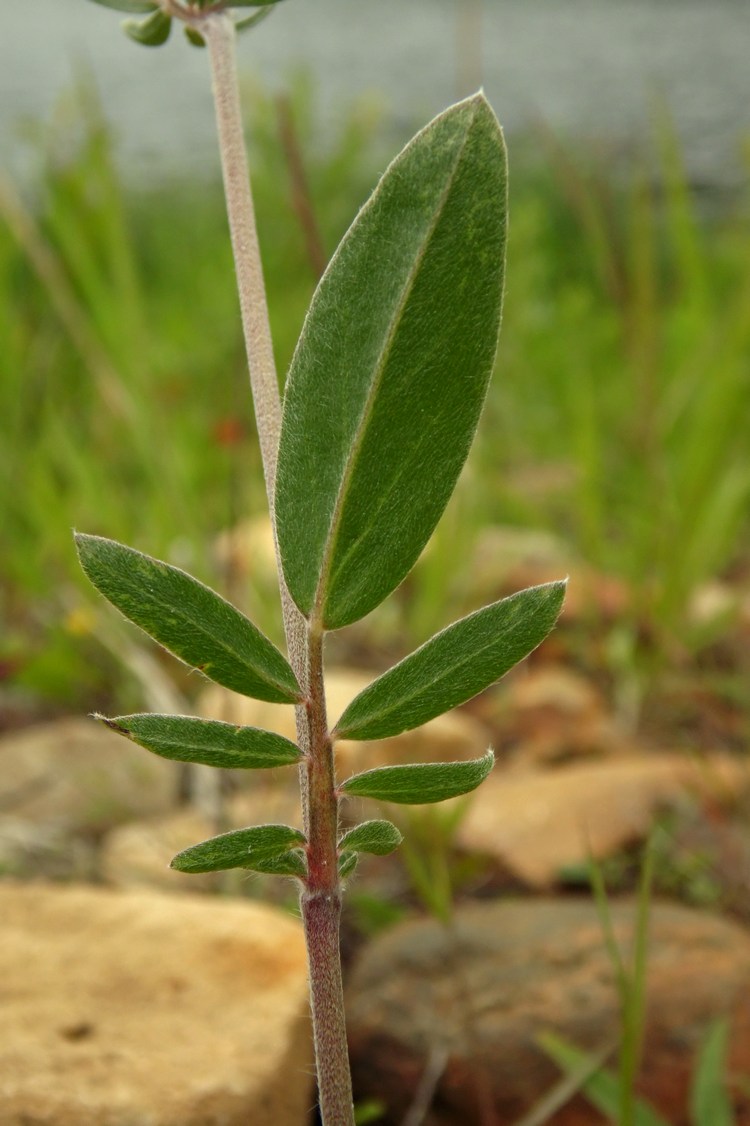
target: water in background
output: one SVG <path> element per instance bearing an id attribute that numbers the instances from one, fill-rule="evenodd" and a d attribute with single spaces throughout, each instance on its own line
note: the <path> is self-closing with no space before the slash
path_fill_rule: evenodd
<path id="1" fill-rule="evenodd" d="M 603 138 L 613 147 L 627 145 L 646 131 L 654 97 L 664 96 L 676 122 L 693 180 L 703 185 L 730 185 L 742 178 L 741 141 L 748 128 L 750 97 L 750 3 L 743 0 L 458 0 L 285 0 L 263 25 L 240 41 L 241 66 L 272 88 L 281 88 L 293 68 L 305 63 L 316 76 L 324 121 L 332 125 L 352 98 L 377 91 L 394 132 L 401 137 L 481 79 L 508 133 L 519 131 L 540 117 L 559 134 Z M 0 161 L 16 171 L 24 172 L 24 150 L 19 141 L 19 122 L 48 115 L 82 63 L 94 73 L 107 117 L 117 130 L 123 167 L 134 178 L 188 168 L 198 174 L 216 172 L 215 145 L 204 52 L 187 48 L 180 34 L 161 50 L 141 49 L 118 32 L 118 14 L 85 0 L 2 0 L 2 41 L 0 45 Z M 472 61 L 472 14 L 482 7 L 482 61 Z"/>

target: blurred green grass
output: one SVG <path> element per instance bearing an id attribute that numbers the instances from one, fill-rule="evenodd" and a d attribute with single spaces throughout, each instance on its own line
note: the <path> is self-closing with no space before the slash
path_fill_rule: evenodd
<path id="1" fill-rule="evenodd" d="M 704 215 L 689 188 L 667 115 L 661 110 L 648 139 L 653 154 L 614 176 L 603 157 L 540 133 L 513 147 L 509 279 L 498 371 L 470 466 L 435 541 L 396 602 L 406 649 L 472 603 L 470 557 L 483 529 L 498 523 L 550 531 L 565 544 L 569 557 L 622 580 L 630 595 L 621 628 L 626 662 L 654 677 L 665 663 L 714 639 L 691 623 L 690 602 L 701 585 L 718 576 L 747 576 L 750 480 L 750 231 L 746 198 Z M 218 182 L 182 181 L 126 191 L 116 169 L 114 140 L 89 85 L 83 81 L 69 111 L 36 140 L 40 170 L 31 199 L 22 199 L 10 183 L 0 184 L 0 519 L 5 535 L 0 569 L 1 667 L 9 683 L 73 710 L 128 691 L 115 664 L 100 651 L 92 624 L 102 612 L 78 576 L 70 528 L 112 536 L 179 565 L 224 588 L 226 582 L 211 546 L 219 532 L 264 505 L 223 206 Z M 294 81 L 287 100 L 248 90 L 253 177 L 279 371 L 286 370 L 323 256 L 330 254 L 386 162 L 383 123 L 369 105 L 354 106 L 337 137 L 322 136 L 313 91 L 305 78 Z M 237 592 L 271 635 L 279 636 L 274 600 L 253 597 Z"/>

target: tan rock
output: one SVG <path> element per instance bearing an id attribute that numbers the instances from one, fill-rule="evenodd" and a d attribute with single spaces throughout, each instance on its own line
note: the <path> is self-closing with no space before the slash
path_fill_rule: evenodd
<path id="1" fill-rule="evenodd" d="M 217 834 L 217 829 L 208 818 L 194 809 L 184 808 L 147 821 L 135 821 L 115 829 L 107 835 L 100 852 L 100 874 L 108 883 L 118 887 L 149 887 L 175 892 L 191 892 L 215 890 L 217 886 L 216 874 L 187 874 L 170 869 L 169 864 L 175 853 Z M 259 784 L 253 789 L 234 796 L 226 802 L 227 830 L 273 822 L 302 826 L 296 771 L 293 786 L 283 786 L 276 783 Z M 257 878 L 240 872 L 238 878 Z"/>
<path id="2" fill-rule="evenodd" d="M 105 881 L 115 887 L 149 887 L 167 891 L 186 891 L 190 893 L 215 889 L 216 882 L 211 874 L 185 874 L 168 868 L 170 861 L 178 852 L 215 834 L 209 819 L 195 809 L 184 808 L 151 820 L 130 822 L 110 832 L 105 839 L 100 850 L 100 874 Z"/>
<path id="3" fill-rule="evenodd" d="M 509 693 L 512 698 L 512 706 L 519 712 L 532 712 L 544 709 L 554 712 L 557 717 L 582 715 L 603 710 L 603 702 L 600 695 L 589 680 L 561 666 L 549 666 L 544 668 L 525 671 L 515 679 Z"/>
<path id="4" fill-rule="evenodd" d="M 730 584 L 716 580 L 710 580 L 700 585 L 692 591 L 688 605 L 688 614 L 691 621 L 694 625 L 705 627 L 714 625 L 718 622 L 728 622 L 738 612 L 740 599 L 738 593 Z"/>
<path id="5" fill-rule="evenodd" d="M 609 1044 L 616 1046 L 619 1016 L 614 973 L 595 906 L 589 901 L 548 899 L 484 903 L 458 909 L 449 927 L 429 919 L 396 924 L 365 947 L 351 974 L 347 990 L 349 1043 L 356 1089 L 361 1098 L 379 1098 L 386 1103 L 385 1121 L 401 1123 L 427 1070 L 432 1068 L 436 1089 L 424 1121 L 425 1126 L 464 1126 L 486 1120 L 504 1124 L 519 1121 L 561 1077 L 536 1043 L 540 1033 L 553 1030 L 586 1051 L 599 1052 Z M 711 1020 L 727 1015 L 731 1017 L 732 1073 L 747 1074 L 750 1064 L 750 936 L 736 924 L 679 906 L 652 904 L 647 971 L 647 1024 L 639 1092 L 654 1103 L 667 1122 L 685 1123 L 690 1078 L 699 1045 Z M 544 1121 L 557 1126 L 597 1126 L 602 1116 L 580 1097 Z M 635 909 L 631 903 L 611 903 L 613 930 L 625 957 L 632 943 Z M 750 1099 L 735 1090 L 739 1123 L 750 1110 Z"/>
<path id="6" fill-rule="evenodd" d="M 259 904 L 164 896 L 151 892 L 126 893 L 76 886 L 57 886 L 0 884 L 0 978 L 3 984 L 3 1027 L 13 1033 L 0 1038 L 0 1122 L 8 1126 L 180 1126 L 305 1126 L 311 1101 L 311 1059 L 304 945 L 300 925 L 287 915 Z"/>
<path id="7" fill-rule="evenodd" d="M 552 534 L 534 529 L 505 525 L 489 525 L 482 529 L 477 538 L 470 567 L 471 590 L 479 602 L 490 601 L 501 596 L 511 584 L 511 577 L 520 570 L 548 576 L 538 581 L 549 581 L 553 578 L 564 578 L 571 565 L 571 548 Z"/>
<path id="8" fill-rule="evenodd" d="M 335 745 L 339 777 L 345 777 L 351 773 L 376 766 L 407 762 L 440 761 L 477 757 L 484 752 L 489 740 L 483 725 L 464 713 L 456 710 L 433 720 L 416 730 L 394 738 L 368 742 L 341 740 Z M 285 705 L 271 704 L 244 697 L 212 685 L 199 697 L 198 708 L 201 715 L 279 732 L 292 740 L 296 739 L 293 709 Z M 327 703 L 329 719 L 332 725 L 353 698 L 379 674 L 333 668 L 326 672 Z"/>
<path id="9" fill-rule="evenodd" d="M 245 519 L 219 535 L 214 545 L 214 554 L 226 584 L 228 581 L 230 602 L 234 600 L 233 589 L 241 596 L 238 605 L 265 632 L 278 643 L 281 624 L 281 608 L 273 533 L 269 517 L 266 513 Z"/>
<path id="10" fill-rule="evenodd" d="M 24 729 L 0 738 L 0 810 L 32 822 L 52 824 L 66 828 L 97 831 L 139 815 L 145 815 L 166 809 L 172 803 L 176 784 L 175 767 L 89 718 L 68 718 Z"/>
<path id="11" fill-rule="evenodd" d="M 598 690 L 588 679 L 560 665 L 544 664 L 536 667 L 525 665 L 514 671 L 479 702 L 480 715 L 492 728 L 499 740 L 498 746 L 512 748 L 513 760 L 522 759 L 526 762 L 547 762 L 610 750 L 622 746 L 624 736 Z"/>
<path id="12" fill-rule="evenodd" d="M 617 577 L 600 573 L 585 565 L 575 554 L 570 545 L 549 534 L 537 530 L 503 525 L 485 527 L 478 537 L 471 566 L 469 586 L 477 603 L 488 602 L 526 587 L 567 577 L 569 581 L 562 617 L 563 622 L 580 619 L 582 614 L 594 611 L 605 620 L 617 619 L 628 609 L 631 598 L 627 586 Z"/>
<path id="13" fill-rule="evenodd" d="M 501 864 L 530 885 L 541 888 L 551 885 L 565 867 L 581 865 L 589 855 L 600 859 L 646 836 L 657 810 L 696 791 L 717 799 L 746 790 L 748 780 L 742 764 L 727 757 L 711 756 L 698 763 L 683 755 L 659 754 L 628 756 L 616 760 L 508 776 L 497 770 L 478 789 L 456 836 L 459 847 L 496 858 Z"/>
<path id="14" fill-rule="evenodd" d="M 246 576 L 251 575 L 256 582 L 259 578 L 264 582 L 277 583 L 277 571 L 273 531 L 270 519 L 267 513 L 241 520 L 232 528 L 225 531 L 218 536 L 215 545 L 215 554 L 221 565 L 236 574 Z"/>
<path id="15" fill-rule="evenodd" d="M 361 743 L 352 767 L 358 769 L 365 769 L 371 766 L 413 762 L 446 761 L 480 757 L 491 743 L 488 733 L 484 726 L 465 712 L 456 709 L 434 719 L 415 730 L 394 738 L 370 743 Z"/>

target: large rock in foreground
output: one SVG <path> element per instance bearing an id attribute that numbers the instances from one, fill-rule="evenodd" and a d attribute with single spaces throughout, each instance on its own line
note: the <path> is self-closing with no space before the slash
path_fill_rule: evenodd
<path id="1" fill-rule="evenodd" d="M 462 1126 L 487 1121 L 507 1126 L 529 1111 L 561 1077 L 536 1043 L 543 1031 L 553 1031 L 586 1050 L 596 1052 L 616 1042 L 620 1024 L 613 972 L 594 905 L 587 901 L 544 900 L 487 903 L 460 909 L 450 929 L 431 919 L 399 924 L 366 947 L 348 984 L 347 1012 L 355 1088 L 360 1098 L 377 1097 L 387 1102 L 386 1126 L 401 1124 L 420 1083 L 431 1074 L 436 1087 L 424 1126 Z M 652 910 L 648 965 L 648 1012 L 641 1089 L 673 1126 L 686 1125 L 689 1082 L 699 1044 L 711 1020 L 727 1014 L 733 1017 L 731 1070 L 736 1075 L 750 1072 L 750 935 L 733 923 L 676 906 L 656 904 Z M 547 1120 L 557 1126 L 598 1126 L 602 1117 L 580 1098 Z M 634 909 L 630 903 L 612 903 L 613 926 L 626 956 L 633 929 Z"/>
<path id="2" fill-rule="evenodd" d="M 5 1035 L 0 1038 L 0 1122 L 8 1126 L 304 1126 L 313 1098 L 305 955 L 301 928 L 292 918 L 262 905 L 145 893 L 118 893 L 98 888 L 0 884 L 0 987 Z"/>

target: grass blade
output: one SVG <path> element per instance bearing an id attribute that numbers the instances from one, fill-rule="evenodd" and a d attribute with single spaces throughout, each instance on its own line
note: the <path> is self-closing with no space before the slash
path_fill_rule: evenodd
<path id="1" fill-rule="evenodd" d="M 726 1090 L 725 1079 L 726 1058 L 729 1032 L 728 1020 L 722 1019 L 712 1023 L 707 1032 L 701 1048 L 690 1091 L 690 1106 L 692 1126 L 734 1126 L 735 1118 L 732 1106 Z"/>
<path id="2" fill-rule="evenodd" d="M 618 1077 L 609 1069 L 601 1068 L 582 1083 L 581 1090 L 592 1104 L 612 1121 L 619 1122 L 620 1094 L 620 1085 Z M 552 1033 L 545 1033 L 538 1037 L 538 1042 L 543 1051 L 566 1073 L 571 1074 L 585 1068 L 590 1056 L 559 1036 Z M 649 1104 L 642 1100 L 635 1100 L 633 1126 L 669 1126 L 668 1122 L 659 1115 Z"/>

